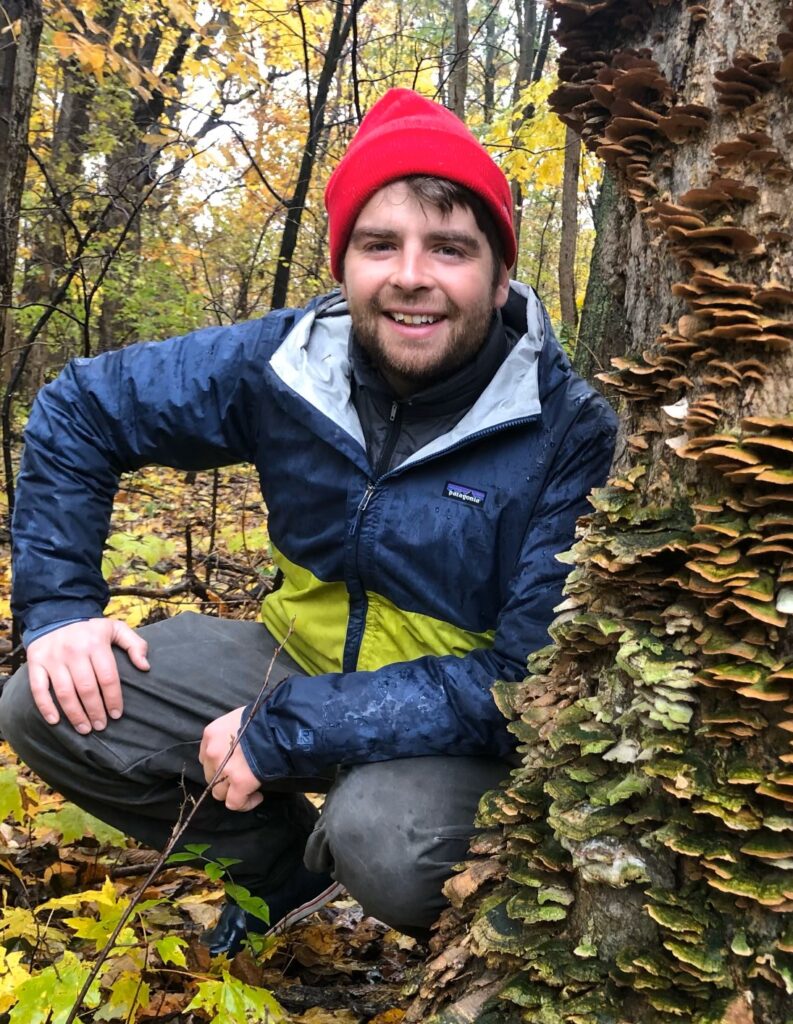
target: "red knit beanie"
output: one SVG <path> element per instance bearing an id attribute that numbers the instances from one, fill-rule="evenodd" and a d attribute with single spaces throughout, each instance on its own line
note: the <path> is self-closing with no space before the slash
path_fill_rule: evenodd
<path id="1" fill-rule="evenodd" d="M 325 192 L 325 204 L 329 216 L 330 260 L 333 277 L 341 281 L 344 254 L 357 216 L 372 195 L 389 182 L 414 174 L 429 175 L 450 180 L 470 189 L 484 201 L 501 236 L 506 266 L 511 266 L 515 259 L 516 243 L 512 219 L 512 197 L 506 177 L 484 148 L 452 112 L 408 89 L 392 88 L 374 105 L 364 118 L 346 153 L 332 174 Z"/>

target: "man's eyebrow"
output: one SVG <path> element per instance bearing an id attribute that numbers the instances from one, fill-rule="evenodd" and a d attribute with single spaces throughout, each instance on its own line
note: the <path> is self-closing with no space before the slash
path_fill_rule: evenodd
<path id="1" fill-rule="evenodd" d="M 390 229 L 371 227 L 356 227 L 352 232 L 350 236 L 350 242 L 358 243 L 369 240 L 379 240 L 392 241 L 398 239 L 398 233 Z"/>
<path id="2" fill-rule="evenodd" d="M 432 232 L 426 236 L 426 240 L 430 245 L 449 244 L 459 245 L 477 254 L 481 249 L 479 240 L 468 232 L 450 229 Z M 400 233 L 391 229 L 364 226 L 355 228 L 350 237 L 350 242 L 358 244 L 367 241 L 397 241 Z"/>
<path id="3" fill-rule="evenodd" d="M 428 237 L 428 241 L 432 244 L 456 244 L 468 249 L 473 252 L 478 253 L 481 247 L 478 239 L 470 233 L 463 231 L 450 229 L 450 230 L 432 232 Z"/>

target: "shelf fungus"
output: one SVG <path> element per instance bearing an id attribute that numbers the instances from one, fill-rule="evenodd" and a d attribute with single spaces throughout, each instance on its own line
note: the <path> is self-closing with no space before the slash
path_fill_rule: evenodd
<path id="1" fill-rule="evenodd" d="M 465 863 L 446 888 L 451 901 L 434 942 L 438 977 L 501 983 L 468 1019 L 483 1024 L 605 1024 L 641 1020 L 651 1024 L 756 1024 L 787 1019 L 793 995 L 793 611 L 793 414 L 777 375 L 788 373 L 793 333 L 793 277 L 780 249 L 789 233 L 790 133 L 775 101 L 793 89 L 793 6 L 785 6 L 773 36 L 728 52 L 731 38 L 713 40 L 707 5 L 695 3 L 682 16 L 690 48 L 705 34 L 715 51 L 683 77 L 670 59 L 668 28 L 682 13 L 657 0 L 551 0 L 563 56 L 551 105 L 615 171 L 623 202 L 634 202 L 635 243 L 661 254 L 675 283 L 662 295 L 663 320 L 647 329 L 640 306 L 643 283 L 634 281 L 636 343 L 598 378 L 619 398 L 628 423 L 628 453 L 607 485 L 594 491 L 572 549 L 559 558 L 571 567 L 548 647 L 531 654 L 522 682 L 496 684 L 493 697 L 509 723 L 521 760 L 503 788 L 484 795 L 478 808 L 481 865 Z M 635 47 L 614 44 L 619 27 L 632 26 Z M 671 163 L 688 148 L 694 159 Z M 740 11 L 741 32 L 752 17 Z"/>
<path id="2" fill-rule="evenodd" d="M 771 60 L 762 60 L 751 54 L 744 53 L 736 55 L 731 66 L 716 72 L 714 85 L 720 108 L 726 111 L 740 111 L 754 104 L 771 89 L 779 75 L 779 62 Z"/>

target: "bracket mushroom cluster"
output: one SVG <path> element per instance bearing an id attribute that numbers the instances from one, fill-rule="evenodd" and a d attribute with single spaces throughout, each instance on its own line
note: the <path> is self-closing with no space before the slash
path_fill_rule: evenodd
<path id="1" fill-rule="evenodd" d="M 793 412 L 728 418 L 771 380 L 775 360 L 793 346 L 793 289 L 779 250 L 787 235 L 787 167 L 764 112 L 767 99 L 793 82 L 793 7 L 786 10 L 776 56 L 738 53 L 714 76 L 711 107 L 679 99 L 650 49 L 614 50 L 615 25 L 631 25 L 639 38 L 662 2 L 554 0 L 563 52 L 554 108 L 614 170 L 654 240 L 677 258 L 681 277 L 670 289 L 682 312 L 638 353 L 616 358 L 601 379 L 623 401 L 633 429 L 627 441 L 639 462 L 594 493 L 568 561 L 573 565 L 551 634 L 554 645 L 532 654 L 524 682 L 496 684 L 494 696 L 517 740 L 522 762 L 503 789 L 484 795 L 472 857 L 445 887 L 451 904 L 433 941 L 432 986 L 453 985 L 482 963 L 483 1022 L 541 1021 L 576 1024 L 628 1019 L 657 1024 L 759 1024 L 746 989 L 752 985 L 777 1007 L 793 999 L 793 652 L 785 640 L 793 605 Z M 713 158 L 674 196 L 669 154 L 689 142 L 709 146 Z M 664 453 L 697 488 L 694 504 L 663 484 Z M 730 139 L 710 141 L 713 114 L 728 115 Z M 704 5 L 686 8 L 693 32 L 708 18 Z M 507 968 L 511 980 L 499 989 L 494 979 Z M 631 943 L 623 942 L 625 919 L 631 921 Z M 778 201 L 760 209 L 770 190 Z"/>

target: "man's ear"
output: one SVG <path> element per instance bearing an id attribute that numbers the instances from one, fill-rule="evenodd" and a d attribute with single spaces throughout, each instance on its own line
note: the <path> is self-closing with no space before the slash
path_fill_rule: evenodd
<path id="1" fill-rule="evenodd" d="M 345 284 L 343 280 L 339 283 L 339 287 L 342 297 L 347 301 L 347 292 Z"/>
<path id="2" fill-rule="evenodd" d="M 494 292 L 493 304 L 495 308 L 501 308 L 507 301 L 509 290 L 509 272 L 505 263 L 501 260 L 499 273 Z"/>

